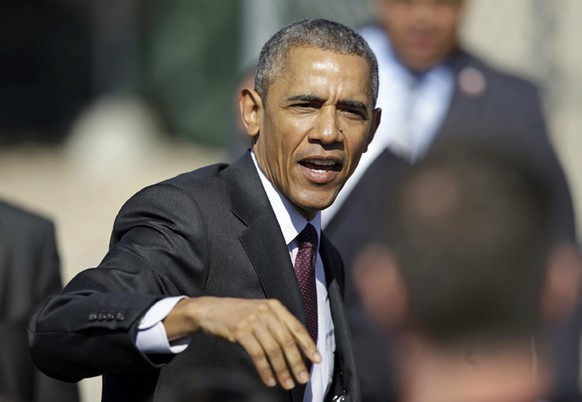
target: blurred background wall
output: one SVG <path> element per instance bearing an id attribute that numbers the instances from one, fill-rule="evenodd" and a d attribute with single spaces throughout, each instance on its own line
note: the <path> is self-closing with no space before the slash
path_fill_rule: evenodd
<path id="1" fill-rule="evenodd" d="M 368 0 L 93 0 L 82 2 L 70 0 L 4 0 L 0 14 L 0 196 L 53 218 L 57 226 L 65 282 L 81 269 L 97 265 L 106 250 L 113 220 L 122 203 L 134 192 L 149 183 L 226 158 L 228 145 L 236 131 L 235 108 L 236 88 L 244 73 L 255 61 L 264 41 L 284 24 L 303 17 L 323 17 L 338 20 L 356 28 L 372 20 Z M 577 76 L 582 70 L 582 2 L 578 0 L 467 0 L 467 14 L 461 35 L 466 46 L 496 65 L 539 82 L 542 89 L 552 140 L 565 167 L 572 188 L 579 224 L 582 228 L 582 103 L 582 81 Z M 84 402 L 100 401 L 99 378 L 82 381 Z"/>

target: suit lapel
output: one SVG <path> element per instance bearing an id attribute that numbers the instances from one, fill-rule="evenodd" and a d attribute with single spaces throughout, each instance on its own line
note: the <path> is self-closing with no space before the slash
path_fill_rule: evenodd
<path id="1" fill-rule="evenodd" d="M 294 271 L 282 234 L 274 216 L 271 212 L 262 215 L 250 225 L 240 238 L 242 244 L 256 271 L 267 298 L 275 298 L 279 300 L 297 317 L 305 324 L 306 323 L 301 298 Z"/>
<path id="2" fill-rule="evenodd" d="M 231 210 L 248 228 L 238 237 L 246 253 L 256 272 L 266 297 L 277 299 L 283 303 L 289 311 L 305 325 L 306 321 L 303 305 L 294 270 L 284 238 L 274 213 L 263 188 L 250 155 L 247 154 L 232 165 L 225 174 L 225 180 L 231 196 Z M 298 385 L 291 391 L 292 401 L 301 402 L 305 391 L 305 385 Z"/>
<path id="3" fill-rule="evenodd" d="M 288 309 L 305 324 L 305 320 L 301 296 L 287 247 L 277 220 L 263 188 L 250 155 L 247 154 L 229 168 L 228 174 L 225 178 L 231 197 L 231 210 L 248 228 L 238 237 L 255 269 L 267 298 L 276 298 L 283 302 Z"/>
<path id="4" fill-rule="evenodd" d="M 351 345 L 351 339 L 343 303 L 344 278 L 341 269 L 342 263 L 338 253 L 332 253 L 333 247 L 325 235 L 322 233 L 320 253 L 326 276 L 327 287 L 332 317 L 334 323 L 336 342 L 336 363 L 338 366 L 334 371 L 334 377 L 335 389 L 333 388 L 329 391 L 338 394 L 346 391 L 351 397 L 353 401 L 358 399 L 360 394 L 358 377 L 355 368 L 355 362 Z"/>
<path id="5" fill-rule="evenodd" d="M 451 62 L 451 66 L 454 72 L 454 89 L 449 108 L 436 138 L 438 140 L 446 139 L 451 135 L 462 135 L 471 134 L 463 132 L 467 127 L 474 127 L 475 123 L 482 119 L 483 109 L 484 105 L 489 89 L 485 74 L 480 66 L 475 63 L 474 59 L 462 51 L 460 51 Z M 467 90 L 461 83 L 461 78 L 462 74 L 477 75 L 483 79 L 484 87 L 482 92 L 472 95 Z"/>
<path id="6" fill-rule="evenodd" d="M 240 238 L 242 244 L 255 269 L 267 298 L 278 299 L 285 307 L 306 326 L 306 320 L 300 293 L 284 239 L 273 212 L 269 209 L 268 213 L 264 213 L 252 223 Z M 291 392 L 291 399 L 295 402 L 302 402 L 306 386 L 298 384 Z"/>

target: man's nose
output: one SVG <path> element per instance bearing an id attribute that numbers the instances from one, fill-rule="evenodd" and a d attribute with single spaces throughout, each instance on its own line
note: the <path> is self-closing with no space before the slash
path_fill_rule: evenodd
<path id="1" fill-rule="evenodd" d="M 313 133 L 312 139 L 317 140 L 325 144 L 331 144 L 340 142 L 343 135 L 338 117 L 336 108 L 332 106 L 323 106 L 317 120 L 317 124 Z"/>

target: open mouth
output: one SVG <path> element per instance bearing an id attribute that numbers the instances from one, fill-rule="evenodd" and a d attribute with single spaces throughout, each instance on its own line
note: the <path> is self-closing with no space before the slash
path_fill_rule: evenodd
<path id="1" fill-rule="evenodd" d="M 327 172 L 337 172 L 341 171 L 342 164 L 336 161 L 327 159 L 308 159 L 306 160 L 300 161 L 300 164 L 305 167 L 316 171 Z"/>

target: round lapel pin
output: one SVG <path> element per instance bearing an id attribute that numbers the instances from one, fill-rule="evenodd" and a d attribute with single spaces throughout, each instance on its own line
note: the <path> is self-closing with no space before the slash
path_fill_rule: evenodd
<path id="1" fill-rule="evenodd" d="M 475 97 L 480 96 L 485 92 L 486 88 L 486 81 L 484 76 L 478 69 L 471 67 L 465 67 L 460 73 L 458 77 L 459 86 L 461 91 L 466 95 L 471 97 Z"/>

